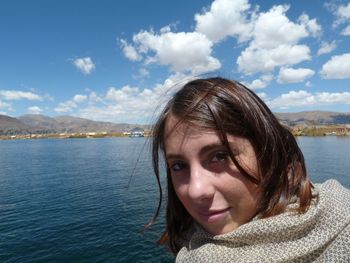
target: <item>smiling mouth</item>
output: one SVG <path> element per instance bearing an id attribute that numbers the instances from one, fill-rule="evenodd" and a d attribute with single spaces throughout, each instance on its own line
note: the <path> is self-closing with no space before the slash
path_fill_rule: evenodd
<path id="1" fill-rule="evenodd" d="M 231 208 L 229 206 L 228 208 L 220 210 L 210 211 L 202 212 L 198 212 L 198 214 L 201 220 L 207 223 L 214 223 L 219 221 L 226 217 L 229 212 Z"/>

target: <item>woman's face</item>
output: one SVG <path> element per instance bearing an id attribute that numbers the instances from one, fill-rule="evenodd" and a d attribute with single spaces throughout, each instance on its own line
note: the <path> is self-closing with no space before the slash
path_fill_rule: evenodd
<path id="1" fill-rule="evenodd" d="M 173 129 L 177 120 L 174 118 L 169 118 L 166 123 L 165 136 L 165 142 L 166 158 L 170 171 L 171 179 L 175 190 L 178 197 L 190 215 L 211 234 L 216 235 L 227 233 L 232 231 L 241 225 L 249 221 L 256 215 L 259 196 L 258 187 L 241 174 L 232 161 L 226 148 L 222 144 L 216 132 L 204 132 L 192 127 L 182 124 Z M 232 152 L 245 170 L 249 173 L 257 176 L 257 161 L 253 148 L 248 140 L 238 137 L 227 135 Z"/>

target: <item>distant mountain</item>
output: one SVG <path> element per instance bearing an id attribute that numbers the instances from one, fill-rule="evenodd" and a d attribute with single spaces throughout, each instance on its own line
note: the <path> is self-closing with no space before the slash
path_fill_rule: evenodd
<path id="1" fill-rule="evenodd" d="M 129 131 L 136 127 L 146 129 L 150 127 L 149 125 L 128 124 L 124 123 L 119 124 L 107 122 L 94 121 L 82 118 L 69 116 L 50 117 L 42 115 L 37 115 L 29 114 L 15 118 L 3 115 L 0 115 L 0 135 L 18 134 L 39 133 L 75 133 L 98 132 L 117 132 Z"/>
<path id="2" fill-rule="evenodd" d="M 350 124 L 350 113 L 331 112 L 321 111 L 303 111 L 305 112 L 289 113 L 274 113 L 277 118 L 282 122 L 290 126 L 301 125 L 323 125 L 328 124 L 326 125 L 335 124 Z"/>
<path id="3" fill-rule="evenodd" d="M 19 120 L 15 118 L 8 116 L 4 115 L 0 115 L 0 135 L 3 134 L 9 135 L 14 134 L 22 134 L 29 133 L 33 132 L 34 129 L 30 126 L 27 125 L 23 123 Z"/>
<path id="4" fill-rule="evenodd" d="M 29 115 L 25 115 L 18 117 L 18 121 L 19 120 L 23 123 L 31 127 L 39 127 L 45 129 L 52 130 L 59 129 L 60 127 L 59 123 L 53 118 L 47 116 L 36 114 L 27 114 Z"/>
<path id="5" fill-rule="evenodd" d="M 30 127 L 26 125 L 17 119 L 9 116 L 4 115 L 0 115 L 0 129 L 23 129 L 30 128 Z"/>
<path id="6" fill-rule="evenodd" d="M 69 116 L 60 116 L 54 118 L 62 129 L 66 132 L 121 132 L 132 129 L 136 127 L 141 127 L 145 128 L 148 126 L 143 125 L 133 124 L 119 123 L 119 124 L 108 122 L 94 121 L 82 118 L 75 117 Z"/>
<path id="7" fill-rule="evenodd" d="M 143 125 L 122 123 L 118 124 L 109 122 L 94 121 L 78 117 L 68 116 L 50 117 L 42 115 L 25 115 L 15 118 L 4 115 L 0 115 L 0 135 L 24 134 L 37 133 L 43 134 L 52 133 L 76 133 L 99 132 L 117 133 L 131 130 L 138 127 L 144 129 L 150 129 L 152 125 Z M 287 113 L 275 113 L 276 117 L 283 123 L 289 126 L 302 125 L 313 125 L 336 124 L 350 124 L 350 113 L 315 111 L 307 111 L 309 112 Z"/>

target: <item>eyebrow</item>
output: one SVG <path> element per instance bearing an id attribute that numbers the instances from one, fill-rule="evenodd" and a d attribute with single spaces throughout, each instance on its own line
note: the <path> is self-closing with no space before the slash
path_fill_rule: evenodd
<path id="1" fill-rule="evenodd" d="M 219 141 L 218 142 L 214 142 L 206 145 L 201 148 L 199 152 L 199 155 L 201 155 L 214 149 L 221 148 L 225 148 L 226 150 L 226 146 Z M 184 157 L 180 154 L 174 153 L 169 152 L 171 153 L 167 154 L 166 155 L 166 159 L 181 159 Z M 232 143 L 230 143 L 230 146 L 233 147 Z"/>

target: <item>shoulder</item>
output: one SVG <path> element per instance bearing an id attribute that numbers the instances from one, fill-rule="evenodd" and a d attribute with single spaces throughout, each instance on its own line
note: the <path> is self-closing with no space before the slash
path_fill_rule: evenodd
<path id="1" fill-rule="evenodd" d="M 326 203 L 330 203 L 328 202 L 334 203 L 337 205 L 342 205 L 350 209 L 350 190 L 347 188 L 341 185 L 337 180 L 331 179 L 330 179 L 321 184 L 315 184 L 315 189 L 319 194 L 320 199 L 321 203 L 325 202 Z"/>
<path id="2" fill-rule="evenodd" d="M 337 181 L 332 179 L 325 182 L 321 184 L 315 184 L 315 189 L 318 193 L 318 201 L 314 211 L 316 211 L 319 223 L 325 227 L 335 230 L 336 229 L 340 230 L 344 228 L 349 225 L 350 219 L 350 190 L 343 186 Z"/>
<path id="3" fill-rule="evenodd" d="M 342 185 L 336 180 L 332 179 L 320 184 L 315 184 L 315 188 L 319 193 L 319 198 L 318 207 L 320 220 L 321 224 L 319 229 L 322 229 L 323 235 L 318 235 L 318 238 L 322 238 L 325 236 L 331 237 L 327 245 L 315 262 L 347 262 L 350 256 L 349 244 L 350 236 L 350 190 Z"/>
<path id="4" fill-rule="evenodd" d="M 318 183 L 314 185 L 318 188 L 325 189 L 339 189 L 347 191 L 349 191 L 349 189 L 341 185 L 337 180 L 333 179 L 330 179 L 322 183 Z"/>
<path id="5" fill-rule="evenodd" d="M 350 257 L 349 242 L 350 238 L 350 224 L 348 223 L 344 230 L 339 233 L 337 237 L 332 240 L 315 261 L 315 263 L 332 262 L 348 262 L 348 261 Z"/>

